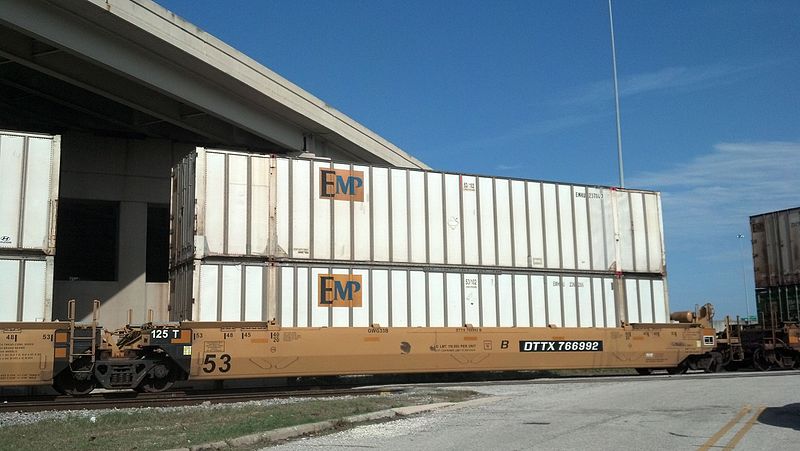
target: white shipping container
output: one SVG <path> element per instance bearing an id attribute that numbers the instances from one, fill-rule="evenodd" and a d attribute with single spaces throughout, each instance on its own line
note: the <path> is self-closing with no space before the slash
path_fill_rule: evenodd
<path id="1" fill-rule="evenodd" d="M 176 167 L 173 176 L 173 265 L 195 259 L 230 256 L 323 261 L 541 269 L 563 271 L 619 272 L 664 275 L 665 269 L 660 194 L 655 192 L 545 182 L 338 163 L 309 159 L 293 159 L 199 148 Z"/>
<path id="2" fill-rule="evenodd" d="M 214 262 L 196 260 L 174 269 L 172 275 L 171 320 L 222 321 L 266 321 L 275 319 L 284 327 L 367 327 L 374 324 L 390 327 L 459 327 L 467 324 L 484 327 L 615 327 L 621 315 L 626 322 L 663 323 L 668 321 L 669 313 L 666 285 L 663 279 L 647 277 L 625 278 L 622 284 L 615 284 L 613 276 L 547 273 L 454 270 L 367 266 L 339 266 L 292 264 L 263 264 L 226 261 Z M 624 291 L 622 308 L 616 308 L 614 285 Z"/>
<path id="3" fill-rule="evenodd" d="M 55 252 L 55 227 L 59 180 L 60 154 L 60 137 L 44 135 L 0 131 L 0 213 L 0 251 L 33 250 L 52 256 Z"/>
<path id="4" fill-rule="evenodd" d="M 800 284 L 800 207 L 753 216 L 750 219 L 751 226 L 755 282 L 756 288 L 767 288 L 779 286 Z"/>
<path id="5" fill-rule="evenodd" d="M 0 322 L 23 321 L 50 321 L 52 308 L 53 270 L 53 256 L 29 257 L 2 255 L 0 259 Z"/>

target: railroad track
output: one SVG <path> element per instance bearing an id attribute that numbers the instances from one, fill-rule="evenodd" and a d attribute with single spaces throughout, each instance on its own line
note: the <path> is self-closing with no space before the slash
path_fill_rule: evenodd
<path id="1" fill-rule="evenodd" d="M 480 386 L 498 384 L 512 385 L 517 384 L 553 384 L 576 383 L 604 383 L 630 381 L 652 381 L 668 379 L 678 380 L 683 379 L 719 379 L 765 377 L 800 377 L 800 370 L 781 370 L 779 371 L 736 371 L 711 373 L 699 372 L 692 372 L 676 375 L 663 374 L 641 375 L 591 375 L 569 376 L 555 376 L 543 378 L 492 380 L 478 381 L 442 382 L 433 382 L 425 384 L 413 384 L 417 385 L 428 385 L 444 387 L 451 386 L 462 386 L 467 385 Z"/>
<path id="2" fill-rule="evenodd" d="M 218 404 L 295 397 L 311 397 L 358 396 L 403 392 L 405 388 L 399 387 L 387 388 L 383 387 L 355 388 L 332 387 L 328 388 L 306 388 L 288 389 L 283 387 L 275 390 L 231 389 L 208 391 L 175 390 L 162 393 L 139 393 L 127 391 L 96 393 L 86 397 L 54 396 L 41 395 L 31 396 L 11 396 L 3 398 L 0 404 L 0 412 L 27 412 L 73 410 L 90 410 L 118 408 L 186 406 L 207 403 Z"/>
<path id="3" fill-rule="evenodd" d="M 434 381 L 408 381 L 400 383 L 365 379 L 354 385 L 337 385 L 329 387 L 306 386 L 296 387 L 260 388 L 212 390 L 173 390 L 161 393 L 138 393 L 131 391 L 103 392 L 80 398 L 66 396 L 46 395 L 23 396 L 17 395 L 0 398 L 0 412 L 24 412 L 70 410 L 89 410 L 115 408 L 156 407 L 198 405 L 204 403 L 232 403 L 258 400 L 297 397 L 327 397 L 353 395 L 358 396 L 375 394 L 398 393 L 415 386 L 455 387 L 468 385 L 479 386 L 501 384 L 552 384 L 575 383 L 607 383 L 625 381 L 653 381 L 667 379 L 722 379 L 731 378 L 800 376 L 800 370 L 766 372 L 752 371 L 709 373 L 700 372 L 677 375 L 658 374 L 650 375 L 595 375 L 538 377 L 506 379 L 502 378 L 493 379 L 488 374 L 484 380 Z M 382 385 L 363 386 L 371 383 Z"/>

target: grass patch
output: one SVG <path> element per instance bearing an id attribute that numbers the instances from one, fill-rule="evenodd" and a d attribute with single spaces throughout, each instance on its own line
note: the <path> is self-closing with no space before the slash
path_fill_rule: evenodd
<path id="1" fill-rule="evenodd" d="M 49 449 L 72 450 L 159 450 L 197 445 L 290 426 L 327 420 L 398 407 L 439 402 L 456 402 L 476 397 L 474 392 L 455 390 L 432 390 L 427 392 L 392 394 L 381 396 L 304 400 L 283 404 L 259 405 L 252 403 L 233 405 L 160 409 L 132 409 L 95 414 L 96 421 L 92 422 L 89 417 L 71 415 L 62 419 L 45 420 L 32 424 L 0 427 L 0 449 L 17 451 Z"/>

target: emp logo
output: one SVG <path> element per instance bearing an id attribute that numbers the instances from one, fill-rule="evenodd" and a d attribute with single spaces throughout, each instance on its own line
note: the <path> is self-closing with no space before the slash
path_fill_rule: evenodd
<path id="1" fill-rule="evenodd" d="M 319 296 L 318 307 L 362 307 L 362 278 L 360 275 L 336 274 L 320 274 L 318 278 Z"/>
<path id="2" fill-rule="evenodd" d="M 364 175 L 363 171 L 340 170 L 334 169 L 324 169 L 320 168 L 320 198 L 324 199 L 341 200 L 350 200 L 359 202 L 363 202 L 364 198 Z"/>

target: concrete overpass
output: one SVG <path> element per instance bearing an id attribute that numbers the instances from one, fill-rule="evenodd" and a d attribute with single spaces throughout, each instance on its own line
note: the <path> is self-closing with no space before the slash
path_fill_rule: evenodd
<path id="1" fill-rule="evenodd" d="M 149 0 L 2 0 L 0 19 L 0 127 L 54 133 L 76 130 L 161 138 L 217 147 L 241 147 L 278 153 L 309 152 L 342 160 L 359 161 L 409 167 L 426 167 L 421 162 L 327 104 L 235 49 Z"/>
<path id="2" fill-rule="evenodd" d="M 134 321 L 144 320 L 148 309 L 156 311 L 156 319 L 167 319 L 170 167 L 197 146 L 248 150 L 289 155 L 309 153 L 339 161 L 426 168 L 422 162 L 257 62 L 149 0 L 0 0 L 0 129 L 61 135 L 60 179 L 53 293 L 53 318 L 66 318 L 66 300 L 78 299 L 84 318 L 91 299 L 101 299 L 103 324 L 110 328 L 125 323 L 128 310 L 132 308 Z"/>

